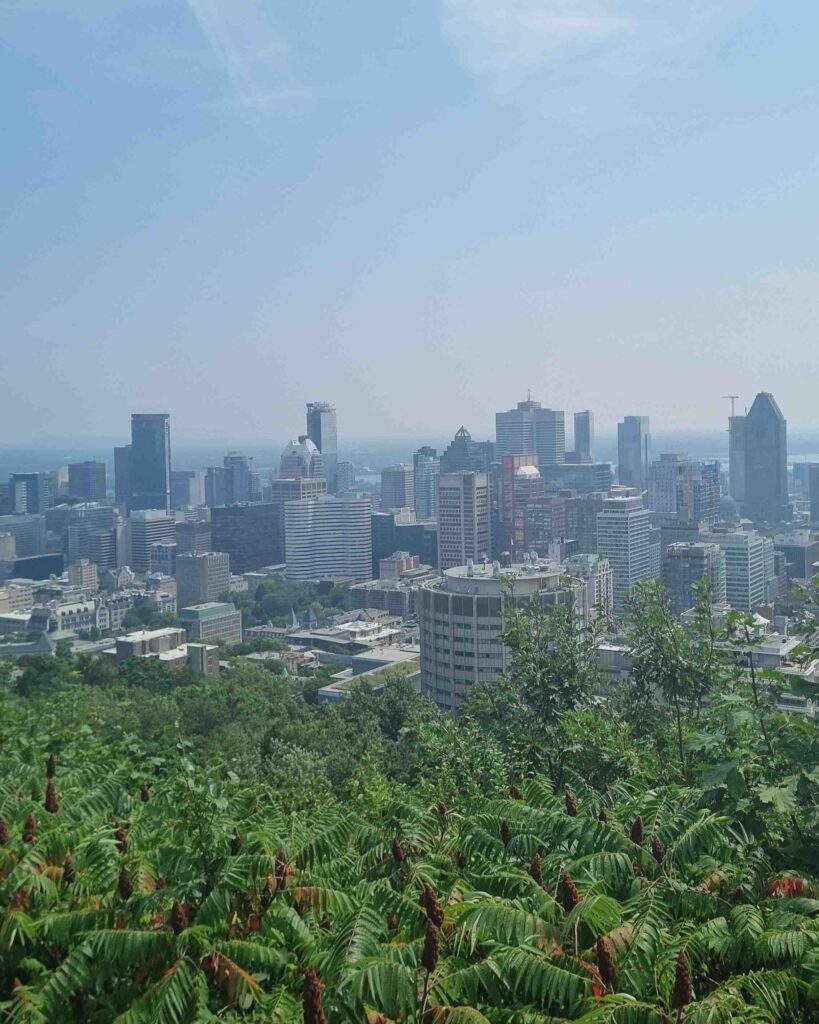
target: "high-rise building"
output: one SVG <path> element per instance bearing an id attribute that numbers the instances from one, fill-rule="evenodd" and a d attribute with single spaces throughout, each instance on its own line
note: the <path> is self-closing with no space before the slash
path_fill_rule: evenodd
<path id="1" fill-rule="evenodd" d="M 597 532 L 598 515 L 603 509 L 608 494 L 602 491 L 573 496 L 565 498 L 565 531 L 562 536 L 573 539 L 578 543 L 578 552 L 589 554 L 598 553 Z"/>
<path id="2" fill-rule="evenodd" d="M 230 589 L 230 562 L 228 554 L 223 552 L 208 552 L 200 554 L 187 553 L 178 555 L 176 561 L 177 603 L 180 609 L 205 602 L 219 601 Z"/>
<path id="3" fill-rule="evenodd" d="M 594 442 L 594 420 L 593 413 L 587 409 L 583 411 L 574 413 L 574 452 L 580 462 L 591 462 Z"/>
<path id="4" fill-rule="evenodd" d="M 773 543 L 752 530 L 735 530 L 716 526 L 708 533 L 702 535 L 702 542 L 717 544 L 725 555 L 726 601 L 732 608 L 743 611 L 751 611 L 753 607 L 766 601 L 771 577 L 775 575 Z"/>
<path id="5" fill-rule="evenodd" d="M 356 484 L 356 478 L 355 469 L 352 463 L 347 461 L 337 462 L 337 489 L 340 494 L 354 489 Z"/>
<path id="6" fill-rule="evenodd" d="M 14 473 L 10 475 L 11 513 L 32 515 L 41 514 L 55 505 L 57 496 L 57 477 L 55 472 L 39 472 L 35 473 Z"/>
<path id="7" fill-rule="evenodd" d="M 618 424 L 618 480 L 619 484 L 644 490 L 647 482 L 650 448 L 649 418 L 645 416 L 626 416 L 622 422 Z"/>
<path id="8" fill-rule="evenodd" d="M 669 603 L 674 614 L 680 615 L 695 604 L 694 586 L 704 579 L 708 581 L 712 604 L 722 604 L 726 603 L 726 561 L 724 552 L 717 544 L 700 542 L 692 543 L 679 542 L 668 545 L 663 556 L 662 567 L 662 578 L 668 591 Z"/>
<path id="9" fill-rule="evenodd" d="M 170 489 L 171 505 L 174 510 L 183 510 L 201 505 L 202 499 L 201 477 L 199 473 L 191 470 L 171 470 L 171 476 Z"/>
<path id="10" fill-rule="evenodd" d="M 246 456 L 237 452 L 231 452 L 223 457 L 223 467 L 208 467 L 205 478 L 205 503 L 210 507 L 246 502 L 250 502 L 252 495 L 252 474 L 250 462 Z"/>
<path id="11" fill-rule="evenodd" d="M 290 501 L 308 498 L 317 498 L 326 493 L 327 489 L 327 482 L 323 477 L 317 478 L 279 478 L 271 481 L 271 502 L 274 507 L 274 556 L 270 564 L 282 564 L 285 560 L 286 549 L 285 522 L 285 504 Z"/>
<path id="12" fill-rule="evenodd" d="M 298 439 L 290 440 L 281 455 L 279 475 L 282 478 L 326 478 L 326 473 L 323 461 L 323 457 L 315 443 L 305 435 L 300 435 Z"/>
<path id="13" fill-rule="evenodd" d="M 306 498 L 285 502 L 285 526 L 287 577 L 292 580 L 305 581 L 342 576 L 350 577 L 359 583 L 372 578 L 372 547 L 371 524 L 372 507 L 369 498 L 324 495 L 314 498 Z"/>
<path id="14" fill-rule="evenodd" d="M 641 497 L 617 497 L 604 499 L 602 511 L 597 515 L 598 553 L 608 559 L 613 575 L 614 614 L 620 615 L 624 612 L 628 593 L 633 586 L 642 580 L 651 578 L 650 513 L 644 508 Z"/>
<path id="15" fill-rule="evenodd" d="M 610 490 L 612 486 L 612 471 L 610 463 L 596 463 L 590 462 L 568 463 L 539 467 L 547 491 L 571 490 L 581 494 L 586 494 Z"/>
<path id="16" fill-rule="evenodd" d="M 526 508 L 544 496 L 544 484 L 538 468 L 538 456 L 534 454 L 519 454 L 517 455 L 503 455 L 501 463 L 501 478 L 499 492 L 500 543 L 502 550 L 509 551 L 512 559 L 528 550 Z"/>
<path id="17" fill-rule="evenodd" d="M 580 625 L 587 620 L 586 591 L 582 581 L 567 578 L 560 567 L 550 562 L 528 560 L 502 571 L 498 565 L 461 565 L 448 568 L 441 576 L 421 582 L 416 598 L 420 637 L 421 691 L 446 712 L 457 711 L 472 685 L 496 681 L 510 667 L 511 653 L 501 640 L 504 627 L 504 610 L 508 597 L 504 576 L 508 573 L 514 576 L 514 600 L 539 599 L 544 608 L 571 607 Z"/>
<path id="18" fill-rule="evenodd" d="M 740 507 L 745 499 L 746 465 L 746 419 L 744 415 L 729 417 L 729 492 Z"/>
<path id="19" fill-rule="evenodd" d="M 461 426 L 450 443 L 441 456 L 440 465 L 440 473 L 448 473 L 470 471 L 489 472 L 491 466 L 495 459 L 495 443 L 490 441 L 482 442 L 475 442 L 465 427 Z"/>
<path id="20" fill-rule="evenodd" d="M 151 546 L 158 541 L 175 541 L 176 522 L 172 515 L 157 509 L 139 509 L 131 512 L 129 516 L 130 548 L 130 567 L 136 572 L 149 572 L 151 564 Z"/>
<path id="21" fill-rule="evenodd" d="M 170 418 L 168 414 L 131 414 L 131 444 L 130 467 L 131 498 L 129 506 L 131 510 L 157 510 L 170 511 L 170 475 L 171 471 Z"/>
<path id="22" fill-rule="evenodd" d="M 819 575 L 819 538 L 808 529 L 791 531 L 786 534 L 779 535 L 774 538 L 774 549 L 783 555 L 785 562 L 786 581 L 799 580 L 810 580 Z"/>
<path id="23" fill-rule="evenodd" d="M 663 455 L 649 467 L 647 505 L 651 511 L 673 515 L 690 521 L 711 524 L 718 522 L 720 514 L 720 473 L 719 464 L 715 462 L 699 462 L 681 454 L 672 453 Z"/>
<path id="24" fill-rule="evenodd" d="M 131 497 L 131 445 L 114 447 L 114 482 L 115 504 L 121 512 L 127 511 Z"/>
<path id="25" fill-rule="evenodd" d="M 398 508 L 415 508 L 413 467 L 402 463 L 398 463 L 381 470 L 381 508 L 385 511 Z"/>
<path id="26" fill-rule="evenodd" d="M 527 454 L 537 454 L 541 466 L 565 463 L 565 420 L 563 412 L 542 407 L 540 402 L 528 400 L 519 403 L 515 409 L 496 413 L 496 439 L 495 456 L 499 459 L 506 455 Z"/>
<path id="27" fill-rule="evenodd" d="M 85 501 L 104 502 L 106 497 L 106 464 L 93 460 L 68 464 L 68 492 L 70 498 Z"/>
<path id="28" fill-rule="evenodd" d="M 214 507 L 211 511 L 212 550 L 229 553 L 231 569 L 238 574 L 253 571 L 266 566 L 276 564 L 275 519 L 275 508 L 272 502 Z"/>
<path id="29" fill-rule="evenodd" d="M 177 554 L 191 553 L 195 554 L 212 551 L 211 523 L 202 521 L 192 521 L 188 522 L 178 522 L 176 528 Z"/>
<path id="30" fill-rule="evenodd" d="M 566 573 L 576 579 L 582 580 L 586 590 L 586 603 L 589 611 L 594 609 L 599 616 L 608 620 L 612 617 L 614 609 L 614 595 L 613 572 L 607 559 L 596 554 L 581 553 L 566 558 L 563 563 L 563 568 Z"/>
<path id="31" fill-rule="evenodd" d="M 745 492 L 742 507 L 743 515 L 753 520 L 779 522 L 790 519 L 787 470 L 787 428 L 786 421 L 771 393 L 758 393 L 745 419 Z"/>
<path id="32" fill-rule="evenodd" d="M 441 570 L 464 565 L 470 560 L 477 562 L 491 556 L 490 511 L 490 484 L 488 473 L 463 471 L 458 473 L 440 473 L 438 480 L 438 565 Z"/>
<path id="33" fill-rule="evenodd" d="M 115 528 L 105 530 L 94 530 L 88 533 L 86 544 L 88 560 L 96 566 L 100 574 L 117 567 L 117 540 Z M 123 562 L 127 562 L 128 557 L 124 557 Z"/>
<path id="34" fill-rule="evenodd" d="M 812 523 L 819 524 L 819 463 L 811 466 L 809 472 L 808 483 L 810 507 L 810 518 Z"/>
<path id="35" fill-rule="evenodd" d="M 112 533 L 115 519 L 113 506 L 97 503 L 82 503 L 72 506 L 56 506 L 47 513 L 46 521 L 49 531 L 61 536 L 62 549 L 67 564 L 78 561 L 83 558 L 92 558 L 89 544 L 91 535 L 99 532 Z"/>
<path id="36" fill-rule="evenodd" d="M 437 455 L 436 449 L 428 446 L 423 446 L 416 451 L 413 456 L 414 505 L 416 512 L 416 518 L 421 521 L 437 518 L 437 479 L 440 472 L 440 460 Z"/>
<path id="37" fill-rule="evenodd" d="M 338 460 L 336 408 L 327 402 L 312 402 L 307 404 L 306 421 L 306 433 L 321 454 L 325 476 L 328 482 L 328 490 L 334 493 L 337 489 L 337 466 Z M 298 474 L 282 473 L 287 476 Z"/>

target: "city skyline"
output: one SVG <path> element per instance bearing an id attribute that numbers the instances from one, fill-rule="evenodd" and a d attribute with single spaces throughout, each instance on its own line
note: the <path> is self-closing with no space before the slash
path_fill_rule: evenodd
<path id="1" fill-rule="evenodd" d="M 245 0 L 230 4 L 87 3 L 39 0 L 11 6 L 2 14 L 9 95 L 9 157 L 0 171 L 6 202 L 2 335 L 6 341 L 0 435 L 38 440 L 63 435 L 66 420 L 77 436 L 100 435 L 125 407 L 168 410 L 178 439 L 207 435 L 242 440 L 286 436 L 304 420 L 303 398 L 327 395 L 343 413 L 346 437 L 406 435 L 411 406 L 395 398 L 396 370 L 406 394 L 423 392 L 426 436 L 448 434 L 451 408 L 478 438 L 496 409 L 511 408 L 530 385 L 546 407 L 594 410 L 601 433 L 632 409 L 673 430 L 722 423 L 724 394 L 774 391 L 795 432 L 813 425 L 811 373 L 817 307 L 815 78 L 812 42 L 819 27 L 819 8 L 801 0 L 774 14 L 758 0 L 577 1 L 568 8 L 555 0 L 428 0 L 410 9 L 380 4 L 351 12 Z"/>

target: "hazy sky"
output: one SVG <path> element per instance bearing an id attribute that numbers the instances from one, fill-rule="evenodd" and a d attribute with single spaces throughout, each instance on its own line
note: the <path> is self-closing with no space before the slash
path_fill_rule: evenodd
<path id="1" fill-rule="evenodd" d="M 126 436 L 130 411 L 169 411 L 177 438 L 277 439 L 303 430 L 303 403 L 314 398 L 336 402 L 341 436 L 448 436 L 463 422 L 479 437 L 492 432 L 493 414 L 527 395 L 559 409 L 593 408 L 602 431 L 626 413 L 649 414 L 654 430 L 721 427 L 733 392 L 749 405 L 757 389 L 773 390 L 793 429 L 819 427 L 819 64 L 819 4 L 814 0 L 374 0 L 355 3 L 301 0 L 1 0 L 3 84 L 0 444 L 61 436 Z"/>

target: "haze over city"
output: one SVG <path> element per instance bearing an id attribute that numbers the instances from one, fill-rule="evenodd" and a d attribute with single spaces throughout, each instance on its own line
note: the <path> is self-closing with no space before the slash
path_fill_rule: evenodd
<path id="1" fill-rule="evenodd" d="M 338 405 L 346 438 L 448 438 L 462 421 L 477 436 L 491 436 L 494 412 L 532 394 L 552 408 L 594 409 L 601 437 L 630 410 L 651 416 L 653 431 L 724 432 L 728 393 L 748 407 L 759 390 L 774 391 L 795 435 L 815 426 L 816 321 L 819 317 L 815 50 L 819 8 L 809 2 L 578 0 L 466 0 L 346 7 L 253 0 L 125 3 L 7 2 L 0 13 L 7 98 L 5 159 L 0 170 L 4 201 L 1 437 L 10 444 L 127 436 L 130 410 L 169 410 L 177 440 L 261 441 L 291 437 L 307 398 L 321 395 Z"/>

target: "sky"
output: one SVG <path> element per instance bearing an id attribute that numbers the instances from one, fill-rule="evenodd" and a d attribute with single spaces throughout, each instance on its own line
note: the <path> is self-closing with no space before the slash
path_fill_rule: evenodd
<path id="1" fill-rule="evenodd" d="M 819 370 L 819 5 L 813 0 L 422 0 L 413 3 L 238 0 L 4 0 L 0 4 L 3 143 L 0 152 L 0 446 L 58 438 L 127 437 L 130 411 L 170 411 L 175 438 L 260 441 L 303 433 L 305 402 L 325 399 L 337 405 L 340 439 L 450 436 L 463 422 L 476 437 L 492 435 L 495 412 L 531 395 L 553 409 L 593 409 L 599 430 L 610 432 L 624 414 L 650 415 L 653 431 L 722 429 L 734 393 L 741 409 L 760 390 L 772 390 L 793 430 L 816 431 Z"/>

